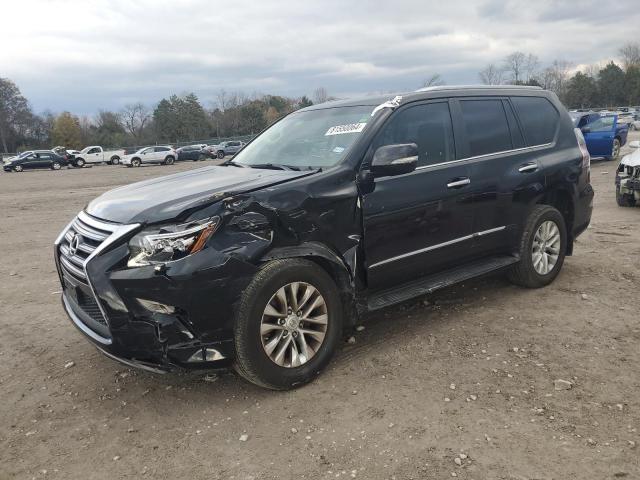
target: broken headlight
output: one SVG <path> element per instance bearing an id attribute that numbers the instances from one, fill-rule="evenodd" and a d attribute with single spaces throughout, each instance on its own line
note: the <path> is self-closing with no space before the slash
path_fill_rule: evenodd
<path id="1" fill-rule="evenodd" d="M 129 268 L 171 262 L 187 256 L 203 249 L 207 241 L 216 231 L 220 223 L 220 217 L 213 217 L 205 220 L 176 225 L 167 225 L 151 230 L 145 230 L 132 238 L 129 243 L 130 257 L 127 264 Z"/>

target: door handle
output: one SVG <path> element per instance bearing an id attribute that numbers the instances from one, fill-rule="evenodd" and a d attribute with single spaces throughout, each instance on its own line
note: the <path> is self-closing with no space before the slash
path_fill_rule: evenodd
<path id="1" fill-rule="evenodd" d="M 524 173 L 536 171 L 538 168 L 538 164 L 536 163 L 527 163 L 522 165 L 521 165 L 518 170 L 520 173 Z"/>
<path id="2" fill-rule="evenodd" d="M 463 178 L 455 179 L 447 184 L 447 188 L 458 188 L 462 187 L 471 183 L 470 179 L 466 177 Z"/>

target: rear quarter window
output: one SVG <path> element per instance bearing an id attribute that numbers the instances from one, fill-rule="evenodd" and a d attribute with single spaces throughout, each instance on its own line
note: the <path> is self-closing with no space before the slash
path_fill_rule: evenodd
<path id="1" fill-rule="evenodd" d="M 559 113 L 548 99 L 541 97 L 510 97 L 515 108 L 526 138 L 527 144 L 531 146 L 547 144 L 553 142 L 559 122 Z"/>

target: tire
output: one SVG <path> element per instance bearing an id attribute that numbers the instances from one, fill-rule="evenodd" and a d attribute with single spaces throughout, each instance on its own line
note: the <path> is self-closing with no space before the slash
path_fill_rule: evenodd
<path id="1" fill-rule="evenodd" d="M 612 155 L 609 157 L 607 157 L 607 160 L 617 160 L 619 156 L 621 148 L 621 143 L 619 139 L 615 138 L 613 142 L 612 149 Z"/>
<path id="2" fill-rule="evenodd" d="M 54 162 L 51 166 L 52 170 L 60 170 L 61 168 L 61 164 L 58 162 Z"/>
<path id="3" fill-rule="evenodd" d="M 636 202 L 634 197 L 630 195 L 620 193 L 620 187 L 616 187 L 616 201 L 618 206 L 623 207 L 631 207 L 635 206 Z"/>
<path id="4" fill-rule="evenodd" d="M 13 171 L 16 172 L 23 172 L 23 167 L 20 165 L 15 165 L 17 166 L 13 167 Z"/>
<path id="5" fill-rule="evenodd" d="M 174 157 L 170 156 L 167 156 L 164 162 L 165 165 L 173 165 L 175 161 Z"/>
<path id="6" fill-rule="evenodd" d="M 118 165 L 120 162 L 120 158 L 116 156 L 114 157 L 112 157 L 110 161 L 111 165 Z"/>
<path id="7" fill-rule="evenodd" d="M 141 163 L 141 160 L 137 158 L 135 158 L 131 160 L 131 166 L 134 167 L 140 167 Z"/>
<path id="8" fill-rule="evenodd" d="M 85 161 L 81 158 L 75 160 L 75 166 L 79 168 L 83 168 L 85 164 Z"/>
<path id="9" fill-rule="evenodd" d="M 342 334 L 343 310 L 338 290 L 334 281 L 321 267 L 310 261 L 299 259 L 274 260 L 262 267 L 242 294 L 236 313 L 234 329 L 234 337 L 236 356 L 234 367 L 239 374 L 250 382 L 262 387 L 277 390 L 284 390 L 298 387 L 314 379 L 329 362 L 334 353 Z M 305 295 L 307 287 L 303 285 L 312 285 L 324 301 L 319 303 L 320 312 L 326 312 L 326 325 L 308 321 L 292 313 L 286 317 L 308 323 L 305 329 L 326 328 L 322 342 L 317 344 L 314 336 L 297 332 L 285 333 L 288 327 L 276 326 L 269 331 L 275 333 L 263 333 L 263 318 L 276 323 L 285 320 L 262 314 L 276 297 L 276 293 L 282 288 L 300 282 L 299 298 Z M 284 365 L 279 365 L 268 355 L 266 343 L 273 339 L 270 335 L 289 335 L 290 341 L 285 344 L 287 353 L 282 359 Z M 317 351 L 309 355 L 307 360 L 294 367 L 292 349 L 295 342 L 295 352 L 302 352 L 302 343 L 314 347 Z M 271 355 L 275 355 L 281 346 L 279 342 Z M 310 313 L 316 312 L 315 307 Z M 316 304 L 316 299 L 311 300 Z"/>
<path id="10" fill-rule="evenodd" d="M 564 218 L 560 212 L 553 207 L 545 205 L 536 205 L 530 213 L 525 224 L 519 247 L 520 261 L 509 270 L 507 276 L 512 283 L 527 288 L 540 288 L 549 284 L 556 278 L 562 267 L 566 253 L 567 243 L 567 232 Z M 551 269 L 541 272 L 537 268 L 544 270 L 544 260 L 541 264 L 533 260 L 541 257 L 535 257 L 534 240 L 539 247 L 536 236 L 543 224 L 549 225 L 549 221 L 554 224 L 560 237 L 557 246 L 557 257 Z M 545 243 L 545 252 L 552 251 L 553 245 L 547 248 Z M 552 255 L 548 253 L 548 267 Z"/>
<path id="11" fill-rule="evenodd" d="M 217 152 L 217 155 L 216 153 L 218 159 L 224 159 L 225 156 L 225 152 L 221 150 Z"/>

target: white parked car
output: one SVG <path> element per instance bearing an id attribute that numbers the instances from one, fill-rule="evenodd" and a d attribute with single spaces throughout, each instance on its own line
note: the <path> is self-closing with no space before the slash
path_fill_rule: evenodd
<path id="1" fill-rule="evenodd" d="M 154 146 L 152 147 L 144 147 L 132 154 L 123 156 L 120 163 L 129 167 L 138 167 L 142 164 L 155 164 L 172 165 L 175 161 L 177 157 L 176 151 L 171 146 Z"/>
<path id="2" fill-rule="evenodd" d="M 86 164 L 91 164 L 106 163 L 115 165 L 119 164 L 125 153 L 124 149 L 106 151 L 100 146 L 88 146 L 79 152 L 72 161 L 73 165 L 77 167 L 82 167 Z"/>
<path id="3" fill-rule="evenodd" d="M 635 150 L 631 153 L 624 156 L 619 165 L 616 174 L 615 182 L 616 188 L 616 199 L 619 206 L 633 206 L 640 205 L 640 141 L 636 140 L 629 143 L 629 147 Z"/>

